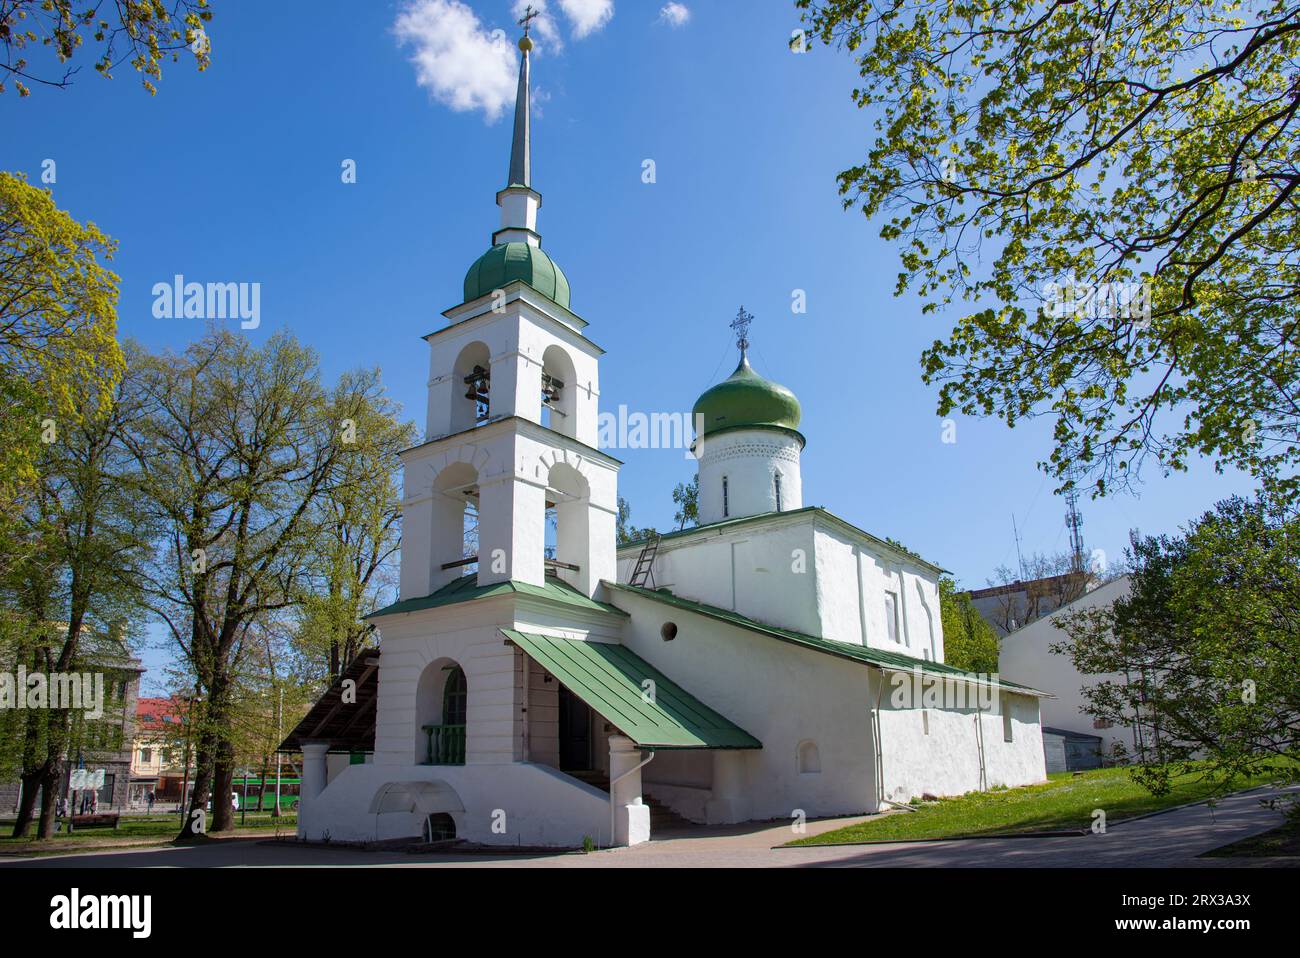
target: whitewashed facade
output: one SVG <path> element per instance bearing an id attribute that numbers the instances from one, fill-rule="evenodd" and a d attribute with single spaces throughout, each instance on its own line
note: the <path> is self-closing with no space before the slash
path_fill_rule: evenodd
<path id="1" fill-rule="evenodd" d="M 786 427 L 739 428 L 706 440 L 700 458 L 702 526 L 663 538 L 646 584 L 628 584 L 643 545 L 615 548 L 618 460 L 596 448 L 600 352 L 567 304 L 567 282 L 547 258 L 550 295 L 526 274 L 487 290 L 467 282 L 467 301 L 445 313 L 450 325 L 427 337 L 430 355 L 426 441 L 405 453 L 400 601 L 376 615 L 382 646 L 349 673 L 372 690 L 373 717 L 349 701 L 342 681 L 291 737 L 305 758 L 298 834 L 306 840 L 365 841 L 447 834 L 485 844 L 561 846 L 631 844 L 651 838 L 649 800 L 691 821 L 712 823 L 869 813 L 923 794 L 947 795 L 1044 779 L 1038 693 L 946 671 L 935 566 L 802 501 L 801 436 Z M 490 255 L 520 263 L 540 249 L 534 194 L 528 180 L 527 51 L 525 46 L 509 187 L 497 196 L 503 215 Z M 896 682 L 925 674 L 996 694 L 981 705 L 898 701 Z M 466 505 L 477 506 L 476 570 L 467 578 Z M 373 727 L 373 740 L 358 748 L 356 729 Z"/>

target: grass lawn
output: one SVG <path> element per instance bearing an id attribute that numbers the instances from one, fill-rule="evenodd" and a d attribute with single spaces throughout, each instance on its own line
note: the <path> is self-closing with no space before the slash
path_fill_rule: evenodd
<path id="1" fill-rule="evenodd" d="M 1130 779 L 1128 768 L 1118 767 L 1077 773 L 1052 773 L 1044 784 L 965 795 L 917 806 L 918 811 L 883 815 L 849 827 L 787 843 L 793 845 L 931 839 L 1016 834 L 1051 831 L 1082 831 L 1091 827 L 1093 809 L 1104 809 L 1109 825 L 1147 813 L 1211 797 L 1212 789 L 1193 772 L 1176 778 L 1171 792 L 1163 796 L 1154 796 Z M 1275 772 L 1233 783 L 1236 790 L 1267 784 L 1279 777 Z"/>
<path id="2" fill-rule="evenodd" d="M 38 841 L 32 837 L 16 838 L 11 836 L 13 820 L 0 821 L 0 853 L 58 849 L 64 847 L 85 846 L 96 847 L 117 844 L 164 844 L 174 839 L 179 831 L 181 820 L 177 813 L 146 816 L 123 815 L 117 827 L 80 827 L 69 833 L 65 831 L 57 832 L 49 841 Z M 296 827 L 296 813 L 287 813 L 276 820 L 269 812 L 257 813 L 249 812 L 246 824 L 241 826 L 239 812 L 235 816 L 236 833 L 272 832 L 278 825 L 282 831 L 293 831 Z"/>

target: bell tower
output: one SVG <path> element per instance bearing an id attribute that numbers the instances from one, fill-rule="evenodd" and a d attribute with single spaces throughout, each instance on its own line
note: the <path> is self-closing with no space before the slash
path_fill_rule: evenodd
<path id="1" fill-rule="evenodd" d="M 425 443 L 404 453 L 403 542 L 401 560 L 401 599 L 424 597 L 473 571 L 480 585 L 511 581 L 543 586 L 551 575 L 592 596 L 603 579 L 614 580 L 618 461 L 597 449 L 600 349 L 584 335 L 587 323 L 571 310 L 567 276 L 542 248 L 536 220 L 543 198 L 531 186 L 530 41 L 525 17 L 507 185 L 495 195 L 501 218 L 490 249 L 472 264 L 464 279 L 464 302 L 444 312 L 449 325 L 426 336 L 430 358 Z"/>

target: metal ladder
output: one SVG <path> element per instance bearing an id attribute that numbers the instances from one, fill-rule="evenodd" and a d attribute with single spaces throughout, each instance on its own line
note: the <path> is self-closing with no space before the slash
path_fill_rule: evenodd
<path id="1" fill-rule="evenodd" d="M 647 580 L 653 585 L 653 573 L 652 568 L 661 536 L 657 533 L 651 533 L 642 549 L 628 583 L 633 586 L 645 587 Z"/>

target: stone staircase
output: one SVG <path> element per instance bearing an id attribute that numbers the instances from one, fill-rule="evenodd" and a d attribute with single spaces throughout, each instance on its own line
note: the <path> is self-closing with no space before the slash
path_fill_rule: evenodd
<path id="1" fill-rule="evenodd" d="M 679 815 L 653 796 L 643 792 L 642 799 L 650 810 L 651 837 L 667 832 L 673 832 L 696 827 L 693 823 Z M 599 771 L 572 771 L 565 773 L 602 791 L 608 792 L 610 783 L 606 773 Z"/>

